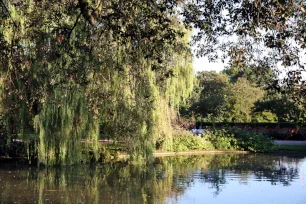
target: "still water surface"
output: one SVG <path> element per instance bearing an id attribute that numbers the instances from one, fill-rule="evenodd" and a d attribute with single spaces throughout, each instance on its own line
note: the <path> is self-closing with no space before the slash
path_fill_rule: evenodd
<path id="1" fill-rule="evenodd" d="M 223 154 L 225 155 L 186 156 L 157 159 L 154 164 L 143 167 L 127 165 L 123 162 L 114 164 L 73 166 L 60 168 L 43 168 L 29 167 L 25 165 L 8 163 L 0 163 L 0 203 L 86 203 L 90 204 L 99 203 L 115 204 L 150 203 L 187 203 L 212 204 L 216 203 L 235 204 L 263 204 L 267 203 L 284 204 L 306 204 L 306 188 L 305 184 L 306 170 L 306 156 L 288 156 Z"/>

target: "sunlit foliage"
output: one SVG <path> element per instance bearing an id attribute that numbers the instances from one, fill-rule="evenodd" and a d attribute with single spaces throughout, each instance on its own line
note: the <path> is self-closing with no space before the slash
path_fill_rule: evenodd
<path id="1" fill-rule="evenodd" d="M 16 134 L 24 136 L 31 134 L 36 130 L 39 138 L 38 151 L 38 161 L 46 165 L 79 163 L 99 159 L 99 147 L 100 125 L 103 125 L 105 134 L 110 138 L 122 141 L 126 144 L 133 160 L 146 161 L 150 158 L 154 149 L 156 139 L 160 137 L 171 137 L 171 109 L 178 107 L 182 100 L 188 96 L 192 88 L 193 78 L 188 31 L 182 26 L 174 8 L 169 7 L 168 2 L 118 1 L 88 1 L 84 0 L 46 1 L 1 1 L 1 23 L 0 27 L 1 55 L 0 78 L 4 81 L 3 110 L 10 138 Z"/>

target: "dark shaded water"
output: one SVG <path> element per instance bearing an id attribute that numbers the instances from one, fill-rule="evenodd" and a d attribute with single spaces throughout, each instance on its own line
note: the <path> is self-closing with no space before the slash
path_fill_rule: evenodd
<path id="1" fill-rule="evenodd" d="M 40 169 L 19 164 L 0 163 L 0 203 L 105 203 L 122 203 L 126 204 L 133 203 L 199 203 L 254 204 L 272 203 L 281 204 L 306 204 L 306 188 L 305 184 L 306 170 L 306 157 L 301 156 L 242 155 L 225 154 L 223 155 L 213 155 L 186 157 L 176 157 L 157 159 L 155 163 L 145 167 L 133 166 L 121 163 L 102 165 L 87 165 L 56 168 Z"/>

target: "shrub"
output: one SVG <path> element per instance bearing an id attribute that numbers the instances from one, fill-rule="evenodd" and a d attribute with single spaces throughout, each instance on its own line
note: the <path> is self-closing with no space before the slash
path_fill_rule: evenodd
<path id="1" fill-rule="evenodd" d="M 210 141 L 216 149 L 225 150 L 229 149 L 246 150 L 256 152 L 268 152 L 272 151 L 273 146 L 272 139 L 265 134 L 265 132 L 258 132 L 250 130 L 243 129 L 237 128 L 229 128 L 225 130 L 224 129 L 220 130 L 215 130 L 210 133 L 209 132 L 204 135 L 204 138 Z"/>
<path id="2" fill-rule="evenodd" d="M 173 151 L 177 152 L 181 151 L 192 150 L 210 150 L 214 149 L 214 148 L 210 141 L 200 137 L 201 136 L 196 136 L 185 130 L 179 129 L 180 130 L 175 130 L 173 140 Z"/>
<path id="3" fill-rule="evenodd" d="M 236 128 L 230 128 L 226 129 L 216 130 L 210 132 L 205 130 L 205 134 L 201 137 L 199 136 L 195 136 L 186 130 L 180 129 L 175 130 L 173 140 L 173 144 L 172 149 L 168 149 L 169 151 L 173 151 L 177 152 L 191 150 L 211 150 L 215 149 L 220 150 L 246 150 L 256 152 L 270 152 L 273 150 L 273 146 L 272 139 L 268 137 L 266 133 L 262 131 L 256 131 L 244 129 Z"/>
<path id="4" fill-rule="evenodd" d="M 212 143 L 215 149 L 221 150 L 236 149 L 237 149 L 237 140 L 234 136 L 226 130 L 222 129 L 223 130 L 215 130 L 211 132 L 206 132 L 204 136 L 202 137 L 204 138 Z"/>
<path id="5" fill-rule="evenodd" d="M 255 152 L 271 152 L 273 147 L 273 142 L 271 137 L 267 136 L 267 134 L 263 131 L 259 132 L 251 130 L 242 129 L 236 128 L 232 128 L 228 130 L 237 140 L 239 149 L 243 150 L 247 150 Z"/>
<path id="6" fill-rule="evenodd" d="M 273 143 L 272 138 L 268 136 L 265 132 L 259 132 L 247 130 L 232 129 L 237 139 L 238 139 L 240 148 L 256 152 L 271 152 L 273 147 Z"/>

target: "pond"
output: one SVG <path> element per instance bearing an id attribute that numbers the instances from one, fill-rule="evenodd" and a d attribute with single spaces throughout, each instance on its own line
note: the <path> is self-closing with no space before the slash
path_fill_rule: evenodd
<path id="1" fill-rule="evenodd" d="M 133 166 L 123 162 L 108 164 L 71 166 L 58 168 L 37 168 L 18 163 L 0 163 L 0 203 L 87 203 L 91 204 L 98 203 L 130 204 L 135 203 L 197 203 L 256 204 L 272 203 L 281 204 L 306 204 L 306 188 L 305 184 L 306 170 L 306 156 L 288 156 L 253 154 L 248 155 L 228 154 L 220 154 L 221 155 L 188 156 L 157 158 L 154 164 L 147 166 Z"/>

